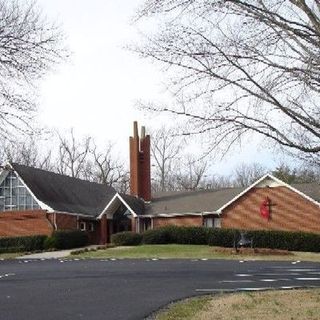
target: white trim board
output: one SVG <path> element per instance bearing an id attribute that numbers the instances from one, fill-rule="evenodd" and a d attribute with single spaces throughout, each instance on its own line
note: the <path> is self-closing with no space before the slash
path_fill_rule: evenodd
<path id="1" fill-rule="evenodd" d="M 143 217 L 150 218 L 164 217 L 168 218 L 173 217 L 194 216 L 202 216 L 204 217 L 210 215 L 220 216 L 221 215 L 217 212 L 188 212 L 184 213 L 158 213 L 156 214 L 142 215 L 138 217 L 145 218 Z"/>
<path id="2" fill-rule="evenodd" d="M 259 184 L 261 187 L 265 187 L 269 186 L 270 188 L 282 186 L 287 188 L 313 203 L 320 207 L 320 203 L 308 196 L 302 192 L 293 187 L 279 179 L 270 174 L 266 174 L 248 187 L 224 205 L 217 210 L 218 213 L 221 214 L 223 210 L 241 197 L 253 188 L 255 187 L 259 187 Z M 263 184 L 264 179 L 265 180 L 268 179 L 274 181 L 274 183 L 269 185 L 265 184 Z"/>
<path id="3" fill-rule="evenodd" d="M 42 210 L 47 210 L 49 212 L 54 212 L 54 210 L 49 206 L 43 202 L 38 199 L 27 185 L 19 174 L 14 168 L 11 164 L 12 163 L 8 163 L 8 165 L 12 171 L 14 171 L 18 178 L 20 179 L 24 186 L 28 191 L 34 199 L 35 199 L 39 206 Z"/>
<path id="4" fill-rule="evenodd" d="M 115 200 L 116 199 L 120 200 L 126 207 L 134 217 L 136 217 L 138 216 L 126 202 L 121 196 L 119 193 L 116 193 L 106 206 L 98 216 L 97 219 L 101 219 L 104 213 L 105 213 Z"/>

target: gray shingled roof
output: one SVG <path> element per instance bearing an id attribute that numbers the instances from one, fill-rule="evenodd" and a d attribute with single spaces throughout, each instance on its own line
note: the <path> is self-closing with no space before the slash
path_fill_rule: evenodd
<path id="1" fill-rule="evenodd" d="M 224 188 L 226 189 L 193 191 L 185 192 L 186 191 L 161 193 L 155 194 L 151 203 L 146 206 L 145 214 L 148 215 L 169 214 L 167 215 L 173 214 L 214 212 L 216 211 L 246 189 L 247 188 Z M 306 183 L 302 184 L 295 184 L 291 186 L 314 200 L 320 203 L 320 187 L 319 183 Z"/>
<path id="2" fill-rule="evenodd" d="M 145 212 L 145 204 L 143 200 L 130 195 L 124 194 L 120 194 L 123 199 L 134 212 L 138 215 L 143 215 Z"/>
<path id="3" fill-rule="evenodd" d="M 91 216 L 95 216 L 100 213 L 115 194 L 116 192 L 114 188 L 101 184 L 91 182 L 59 174 L 44 170 L 22 165 L 13 162 L 11 165 L 35 196 L 38 199 L 56 211 L 83 214 Z"/>
<path id="4" fill-rule="evenodd" d="M 101 213 L 102 211 L 116 193 L 114 188 L 104 185 L 74 178 L 35 168 L 13 163 L 12 167 L 16 171 L 39 201 L 41 201 L 56 211 L 83 214 L 94 217 Z M 184 214 L 210 212 L 216 211 L 240 193 L 246 188 L 224 188 L 226 189 L 214 190 L 186 191 L 158 193 L 154 195 L 151 203 L 145 205 L 143 201 L 132 196 L 120 194 L 136 214 L 140 215 L 175 214 Z M 292 184 L 292 186 L 316 201 L 320 202 L 320 187 L 319 183 Z"/>
<path id="5" fill-rule="evenodd" d="M 298 190 L 314 200 L 320 203 L 320 184 L 315 182 L 313 183 L 309 183 L 293 184 L 292 187 Z"/>
<path id="6" fill-rule="evenodd" d="M 214 190 L 209 190 L 173 192 L 161 193 L 155 194 L 150 204 L 146 205 L 146 209 L 145 214 L 148 215 L 164 214 L 185 213 L 190 213 L 213 212 L 217 210 L 245 189 L 246 188 L 224 188 L 226 189 Z"/>

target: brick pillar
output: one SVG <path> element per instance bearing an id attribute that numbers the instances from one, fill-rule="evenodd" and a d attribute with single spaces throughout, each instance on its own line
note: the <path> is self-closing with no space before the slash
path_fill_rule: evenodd
<path id="1" fill-rule="evenodd" d="M 106 214 L 103 214 L 100 221 L 100 239 L 99 244 L 101 244 L 103 245 L 107 243 L 108 229 L 107 220 Z"/>
<path id="2" fill-rule="evenodd" d="M 139 161 L 139 150 L 140 142 L 138 134 L 138 125 L 136 121 L 134 123 L 134 132 L 133 137 L 129 137 L 130 149 L 130 194 L 139 197 L 140 192 L 139 187 L 139 174 L 140 170 Z"/>
<path id="3" fill-rule="evenodd" d="M 137 218 L 133 217 L 131 219 L 131 228 L 132 232 L 137 232 L 136 227 L 136 219 Z"/>
<path id="4" fill-rule="evenodd" d="M 133 137 L 130 137 L 130 194 L 143 199 L 146 201 L 151 201 L 151 189 L 150 156 L 150 136 L 145 134 L 145 129 L 143 126 L 141 129 L 141 137 L 139 137 L 138 132 L 138 126 L 137 122 L 134 122 L 134 132 Z"/>
<path id="5" fill-rule="evenodd" d="M 145 136 L 143 135 L 140 142 L 141 149 L 141 153 L 142 157 L 140 157 L 141 164 L 140 171 L 141 178 L 140 181 L 140 190 L 141 198 L 142 198 L 146 201 L 151 201 L 151 179 L 150 158 L 150 137 L 149 135 Z"/>

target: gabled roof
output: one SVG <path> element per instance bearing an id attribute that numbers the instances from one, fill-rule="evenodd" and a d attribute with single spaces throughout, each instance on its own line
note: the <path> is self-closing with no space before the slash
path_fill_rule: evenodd
<path id="1" fill-rule="evenodd" d="M 94 217 L 101 213 L 101 212 L 116 193 L 115 189 L 105 185 L 87 181 L 31 167 L 22 165 L 15 163 L 11 163 L 10 166 L 19 176 L 37 199 L 38 200 L 54 211 L 81 214 Z"/>
<path id="2" fill-rule="evenodd" d="M 145 207 L 144 202 L 143 200 L 138 198 L 134 196 L 123 194 L 116 193 L 103 210 L 97 218 L 101 218 L 103 214 L 107 214 L 107 217 L 109 214 L 113 215 L 113 214 L 117 209 L 121 203 L 129 210 L 134 217 L 139 216 L 144 214 Z"/>
<path id="3" fill-rule="evenodd" d="M 211 213 L 221 214 L 223 210 L 245 194 L 253 188 L 266 185 L 273 186 L 284 186 L 308 200 L 320 206 L 320 185 L 317 183 L 309 183 L 289 185 L 269 174 L 267 174 L 246 188 L 227 188 L 216 190 L 187 191 L 159 193 L 154 195 L 151 203 L 146 205 L 145 215 L 150 216 L 166 216 L 199 214 L 203 215 Z"/>
<path id="4" fill-rule="evenodd" d="M 266 174 L 251 185 L 241 192 L 236 196 L 217 210 L 218 213 L 220 213 L 227 207 L 233 203 L 253 188 L 264 184 L 262 183 L 267 182 L 267 185 L 271 185 L 274 184 L 278 186 L 282 186 L 286 187 L 306 199 L 312 202 L 320 207 L 320 204 L 317 199 L 320 197 L 319 184 L 309 184 L 308 183 L 309 187 L 304 186 L 304 188 L 303 188 L 305 192 L 301 191 L 294 187 L 286 183 L 270 174 Z M 310 193 L 309 194 L 309 195 L 305 193 L 306 192 Z"/>
<path id="5" fill-rule="evenodd" d="M 311 183 L 307 183 L 293 184 L 292 187 L 306 195 L 312 199 L 320 203 L 320 184 L 315 182 Z"/>
<path id="6" fill-rule="evenodd" d="M 214 190 L 184 191 L 176 192 L 168 192 L 155 194 L 150 204 L 146 204 L 146 208 L 145 215 L 162 215 L 187 214 L 197 214 L 214 213 L 223 205 L 242 192 L 244 188 L 224 188 L 226 189 Z"/>

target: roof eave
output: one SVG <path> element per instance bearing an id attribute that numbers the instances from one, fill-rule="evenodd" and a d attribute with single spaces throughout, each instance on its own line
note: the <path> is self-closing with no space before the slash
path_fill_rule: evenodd
<path id="1" fill-rule="evenodd" d="M 138 216 L 132 209 L 119 193 L 117 192 L 113 197 L 102 211 L 97 217 L 96 219 L 101 219 L 104 213 L 105 213 L 115 200 L 117 198 L 122 202 L 134 217 L 136 217 Z"/>
<path id="2" fill-rule="evenodd" d="M 296 193 L 315 204 L 320 207 L 320 203 L 293 187 L 279 179 L 268 173 L 269 174 L 267 174 L 263 176 L 240 193 L 225 204 L 217 210 L 217 213 L 222 214 L 222 211 L 241 197 L 261 182 L 267 178 L 269 178 L 273 180 L 279 184 L 287 188 Z"/>
<path id="3" fill-rule="evenodd" d="M 10 169 L 14 171 L 23 184 L 24 186 L 28 191 L 31 195 L 36 201 L 39 206 L 42 210 L 46 210 L 50 212 L 54 212 L 55 210 L 51 207 L 46 204 L 42 201 L 38 199 L 32 191 L 27 185 L 23 179 L 15 169 L 9 161 L 8 164 L 8 165 Z"/>

